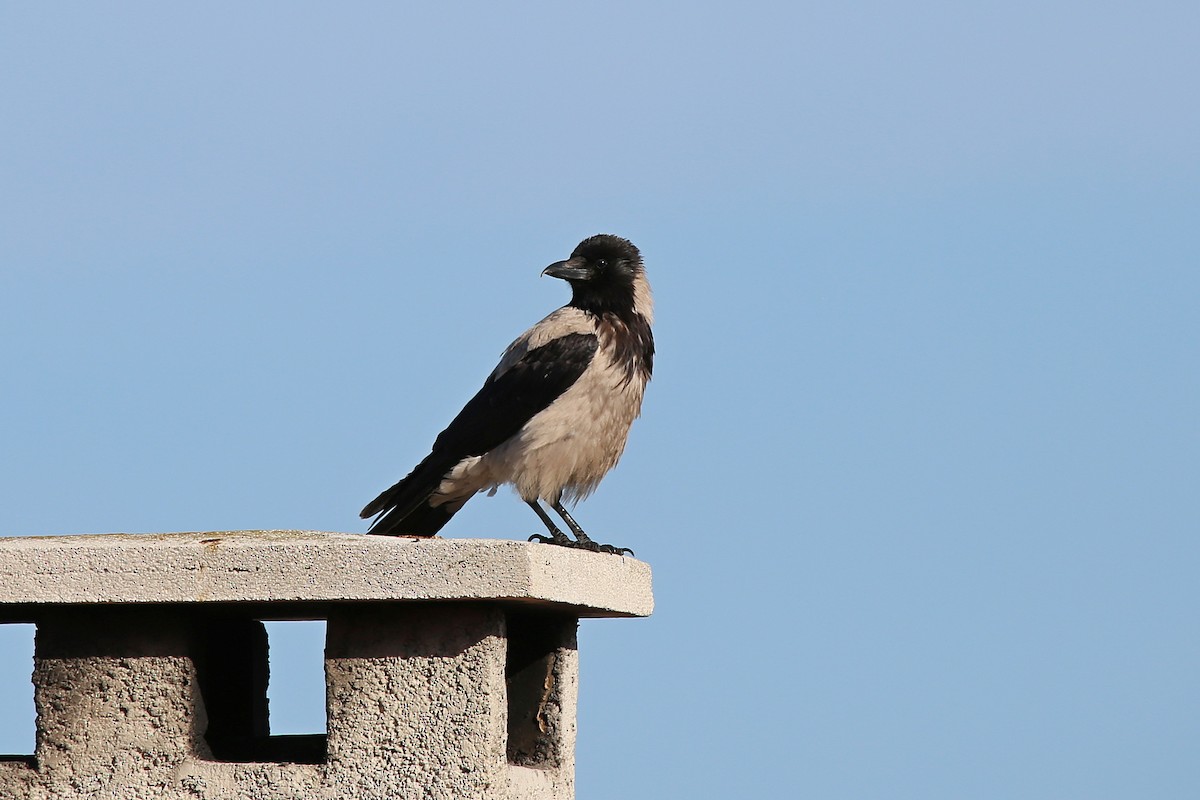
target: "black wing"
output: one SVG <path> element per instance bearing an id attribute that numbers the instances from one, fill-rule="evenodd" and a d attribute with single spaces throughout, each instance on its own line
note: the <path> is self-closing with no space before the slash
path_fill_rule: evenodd
<path id="1" fill-rule="evenodd" d="M 572 333 L 555 339 L 540 347 L 530 350 L 508 369 L 496 377 L 491 375 L 479 391 L 436 439 L 431 452 L 407 477 L 381 494 L 361 511 L 362 519 L 383 513 L 372 526 L 402 532 L 403 520 L 435 491 L 449 469 L 465 458 L 484 454 L 515 435 L 532 417 L 546 408 L 578 380 L 594 358 L 598 345 L 596 334 Z"/>
<path id="2" fill-rule="evenodd" d="M 452 454 L 456 462 L 465 457 L 484 454 L 513 436 L 535 415 L 546 408 L 578 380 L 593 359 L 598 346 L 597 336 L 593 334 L 573 333 L 556 339 L 538 348 L 529 351 L 511 367 L 496 378 L 490 378 L 435 441 L 432 452 Z"/>

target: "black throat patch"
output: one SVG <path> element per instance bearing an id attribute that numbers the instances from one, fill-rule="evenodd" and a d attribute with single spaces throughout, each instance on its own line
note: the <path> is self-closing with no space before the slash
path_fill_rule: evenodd
<path id="1" fill-rule="evenodd" d="M 623 385 L 637 377 L 644 383 L 650 379 L 653 370 L 654 342 L 650 324 L 641 314 L 633 313 L 624 315 L 609 311 L 596 314 L 597 328 L 601 347 L 611 353 L 615 364 L 624 372 Z"/>

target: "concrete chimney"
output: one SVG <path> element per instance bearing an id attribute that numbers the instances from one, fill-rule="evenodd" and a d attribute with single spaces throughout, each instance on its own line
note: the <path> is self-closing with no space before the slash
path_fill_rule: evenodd
<path id="1" fill-rule="evenodd" d="M 35 753 L 0 759 L 0 800 L 220 800 L 431 799 L 566 800 L 573 797 L 578 661 L 575 632 L 580 617 L 639 617 L 652 613 L 651 569 L 635 559 L 511 541 L 411 539 L 303 531 L 240 531 L 178 534 L 118 534 L 0 539 L 0 621 L 37 624 L 33 678 L 37 723 Z M 325 620 L 326 734 L 272 736 L 266 697 L 269 666 L 264 620 Z"/>

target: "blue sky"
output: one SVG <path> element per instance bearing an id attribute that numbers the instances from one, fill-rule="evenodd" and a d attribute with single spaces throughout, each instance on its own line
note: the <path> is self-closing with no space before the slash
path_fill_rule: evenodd
<path id="1" fill-rule="evenodd" d="M 5 5 L 0 16 L 0 390 L 0 535 L 279 528 L 363 531 L 356 510 L 414 464 L 517 333 L 566 300 L 566 286 L 538 274 L 592 232 L 618 232 L 642 247 L 658 302 L 656 374 L 624 461 L 576 516 L 596 536 L 632 547 L 655 568 L 657 612 L 650 620 L 584 622 L 578 774 L 580 797 L 1191 798 L 1200 794 L 1197 608 L 1200 363 L 1200 104 L 1195 103 L 1200 9 L 1193 3 L 656 4 L 563 4 L 213 4 Z M 445 535 L 525 538 L 539 523 L 505 491 L 470 503 Z M 0 744 L 30 727 L 17 674 L 1 687 Z"/>

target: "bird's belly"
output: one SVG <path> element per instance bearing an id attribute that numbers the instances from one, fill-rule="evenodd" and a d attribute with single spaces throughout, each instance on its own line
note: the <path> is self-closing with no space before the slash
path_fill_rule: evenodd
<path id="1" fill-rule="evenodd" d="M 641 411 L 642 387 L 636 380 L 621 383 L 603 371 L 599 374 L 586 375 L 546 409 L 536 415 L 512 438 L 482 458 L 494 479 L 494 484 L 511 483 L 524 500 L 542 498 L 555 501 L 561 494 L 569 500 L 581 499 L 593 491 L 607 472 L 617 463 L 624 449 L 631 424 Z"/>

